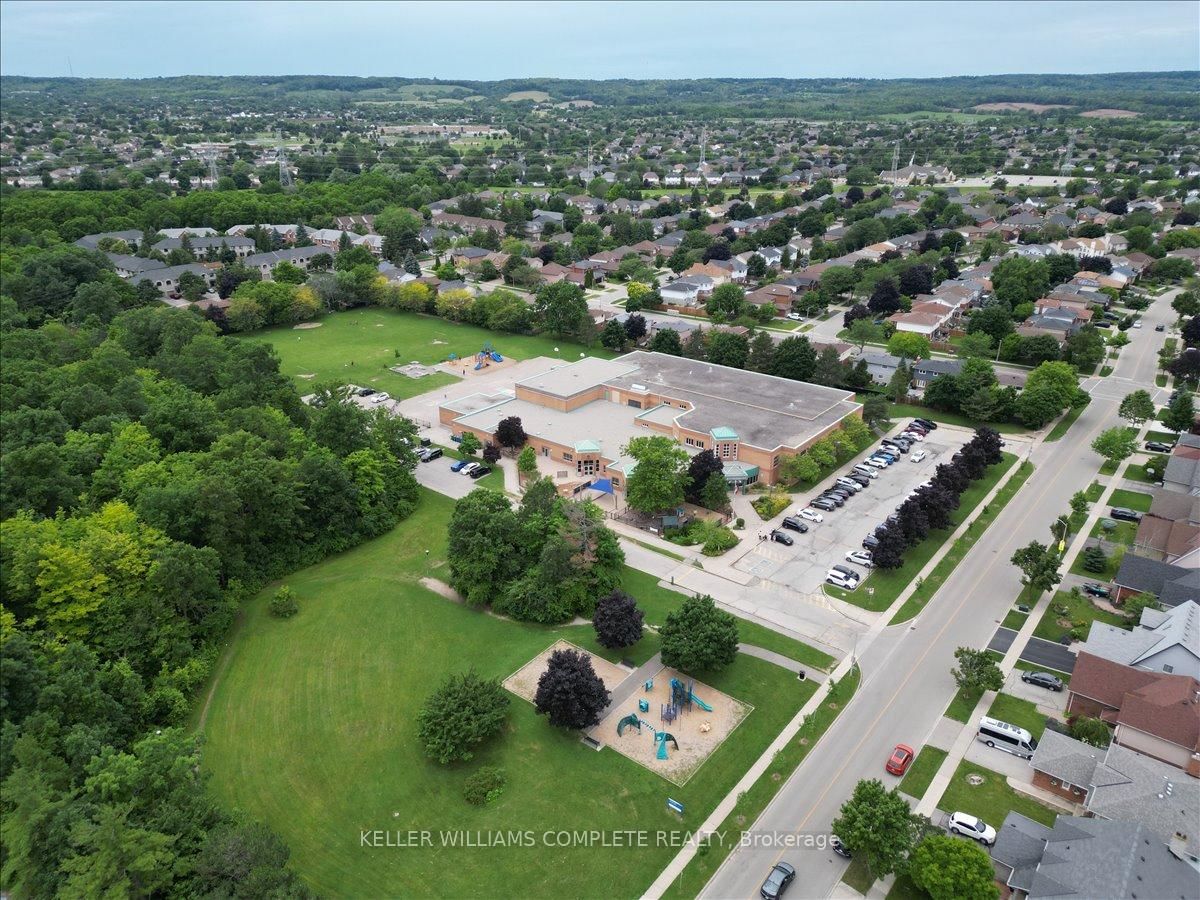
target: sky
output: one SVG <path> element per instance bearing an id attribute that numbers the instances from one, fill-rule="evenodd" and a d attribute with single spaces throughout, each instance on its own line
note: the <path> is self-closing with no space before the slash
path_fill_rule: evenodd
<path id="1" fill-rule="evenodd" d="M 140 78 L 175 75 L 265 75 L 316 74 L 484 80 L 531 77 L 590 78 L 791 77 L 923 77 L 1017 73 L 1086 73 L 1200 69 L 1200 4 L 1192 0 L 1153 2 L 781 2 L 391 2 L 261 2 L 50 0 L 0 0 L 0 74 L 14 75 Z"/>

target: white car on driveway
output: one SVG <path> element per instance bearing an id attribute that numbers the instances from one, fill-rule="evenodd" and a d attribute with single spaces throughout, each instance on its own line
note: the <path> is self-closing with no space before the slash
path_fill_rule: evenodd
<path id="1" fill-rule="evenodd" d="M 910 460 L 915 463 L 919 463 L 925 459 L 927 455 L 924 450 L 918 450 L 911 455 Z"/>
<path id="2" fill-rule="evenodd" d="M 811 508 L 806 508 L 799 510 L 798 515 L 802 518 L 817 523 L 823 522 L 823 516 L 815 510 Z"/>
<path id="3" fill-rule="evenodd" d="M 977 840 L 986 845 L 991 845 L 996 840 L 996 832 L 994 828 L 976 817 L 962 812 L 954 812 L 949 818 L 947 827 L 952 834 L 959 834 Z"/>

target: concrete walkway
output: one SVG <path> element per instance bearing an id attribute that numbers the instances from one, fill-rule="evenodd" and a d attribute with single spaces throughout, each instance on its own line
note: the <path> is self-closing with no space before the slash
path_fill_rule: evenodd
<path id="1" fill-rule="evenodd" d="M 625 704 L 634 693 L 641 690 L 644 683 L 658 673 L 663 667 L 660 653 L 655 653 L 652 657 L 628 675 L 610 693 L 610 703 L 600 715 L 601 722 L 619 706 Z"/>
<path id="2" fill-rule="evenodd" d="M 827 679 L 824 672 L 812 668 L 773 651 L 754 645 L 739 642 L 738 648 L 739 652 L 774 664 L 797 674 L 804 673 L 806 680 L 822 683 Z"/>

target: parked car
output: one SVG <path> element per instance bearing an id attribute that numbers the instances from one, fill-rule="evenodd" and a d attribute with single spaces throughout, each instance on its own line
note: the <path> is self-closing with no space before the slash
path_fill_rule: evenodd
<path id="1" fill-rule="evenodd" d="M 1083 592 L 1091 596 L 1106 599 L 1111 597 L 1111 590 L 1106 586 L 1096 583 L 1084 583 L 1082 587 Z"/>
<path id="2" fill-rule="evenodd" d="M 797 515 L 802 518 L 817 523 L 821 523 L 823 520 L 823 516 L 813 508 L 806 508 L 800 510 Z"/>
<path id="3" fill-rule="evenodd" d="M 828 512 L 835 511 L 838 507 L 832 502 L 820 498 L 816 498 L 810 502 L 810 506 L 815 509 Z"/>
<path id="4" fill-rule="evenodd" d="M 873 561 L 872 554 L 868 551 L 853 550 L 846 553 L 845 558 L 851 562 L 869 568 L 873 568 Z"/>
<path id="5" fill-rule="evenodd" d="M 890 449 L 883 449 L 876 452 L 875 456 L 880 457 L 889 461 L 889 463 L 893 463 L 897 461 L 902 454 L 899 452 L 894 451 Z"/>
<path id="6" fill-rule="evenodd" d="M 853 466 L 853 471 L 872 480 L 878 477 L 878 472 L 872 467 L 864 463 L 860 463 Z"/>
<path id="7" fill-rule="evenodd" d="M 470 461 L 463 459 L 465 460 L 458 460 L 451 463 L 450 468 L 451 471 L 456 473 L 461 471 Z"/>
<path id="8" fill-rule="evenodd" d="M 1155 332 L 1165 332 L 1165 325 L 1161 323 L 1155 326 Z"/>
<path id="9" fill-rule="evenodd" d="M 919 463 L 926 458 L 927 454 L 924 450 L 919 450 L 912 454 L 910 458 L 911 462 L 915 463 Z"/>
<path id="10" fill-rule="evenodd" d="M 912 748 L 903 744 L 898 744 L 894 749 L 885 766 L 887 772 L 894 775 L 901 776 L 906 772 L 915 757 L 915 754 Z"/>
<path id="11" fill-rule="evenodd" d="M 389 394 L 385 392 L 377 392 L 369 397 L 369 402 L 377 404 L 387 401 L 391 399 Z"/>
<path id="12" fill-rule="evenodd" d="M 1151 451 L 1158 452 L 1169 453 L 1174 449 L 1174 445 L 1159 441 L 1147 441 L 1145 444 L 1146 449 Z"/>
<path id="13" fill-rule="evenodd" d="M 802 533 L 807 533 L 809 529 L 807 524 L 806 524 L 798 518 L 793 516 L 790 516 L 783 519 L 781 524 L 783 528 L 793 530 Z"/>
<path id="14" fill-rule="evenodd" d="M 796 312 L 792 312 L 787 314 L 786 318 L 793 321 L 803 321 L 805 317 L 801 314 Z"/>
<path id="15" fill-rule="evenodd" d="M 836 484 L 847 488 L 856 493 L 863 489 L 863 485 L 856 481 L 844 476 L 836 479 Z"/>
<path id="16" fill-rule="evenodd" d="M 836 572 L 846 577 L 857 581 L 861 579 L 861 574 L 854 570 L 846 566 L 840 564 L 831 565 L 831 572 Z"/>
<path id="17" fill-rule="evenodd" d="M 917 417 L 913 421 L 931 430 L 937 430 L 938 426 L 937 423 L 930 419 Z"/>
<path id="18" fill-rule="evenodd" d="M 864 488 L 868 487 L 871 483 L 871 479 L 870 477 L 857 472 L 853 472 L 848 477 Z"/>
<path id="19" fill-rule="evenodd" d="M 475 462 L 470 462 L 461 469 L 459 473 L 465 475 L 470 475 L 476 469 L 480 467 L 480 464 Z"/>
<path id="20" fill-rule="evenodd" d="M 1047 672 L 1022 672 L 1021 680 L 1025 683 L 1045 688 L 1055 692 L 1061 692 L 1063 688 L 1063 681 L 1057 677 Z"/>
<path id="21" fill-rule="evenodd" d="M 429 462 L 442 457 L 443 455 L 443 449 L 436 447 L 426 448 L 424 454 L 421 458 L 423 462 Z"/>
<path id="22" fill-rule="evenodd" d="M 784 893 L 795 877 L 796 871 L 791 865 L 785 862 L 778 862 L 772 869 L 760 888 L 760 896 L 765 900 L 778 900 Z"/>
<path id="23" fill-rule="evenodd" d="M 361 388 L 357 391 L 357 395 L 364 398 L 369 397 L 377 393 L 376 389 L 365 387 Z"/>
<path id="24" fill-rule="evenodd" d="M 879 546 L 879 541 L 877 537 L 873 535 L 868 535 L 861 543 L 865 550 L 870 551 Z"/>
<path id="25" fill-rule="evenodd" d="M 886 468 L 889 463 L 881 457 L 872 456 L 866 460 L 866 465 L 867 465 L 876 469 L 881 469 Z"/>
<path id="26" fill-rule="evenodd" d="M 786 531 L 775 529 L 770 532 L 770 541 L 777 542 L 789 546 L 794 545 L 794 540 Z"/>
<path id="27" fill-rule="evenodd" d="M 843 498 L 827 494 L 822 494 L 817 499 L 833 504 L 835 508 L 841 508 L 845 502 Z"/>
<path id="28" fill-rule="evenodd" d="M 858 581 L 853 579 L 847 578 L 839 573 L 830 571 L 827 575 L 825 579 L 826 584 L 848 590 L 854 590 L 858 585 Z"/>
<path id="29" fill-rule="evenodd" d="M 932 429 L 918 420 L 915 420 L 907 426 L 906 430 L 911 431 L 919 431 L 927 435 Z"/>
<path id="30" fill-rule="evenodd" d="M 951 833 L 964 835 L 979 841 L 984 844 L 989 845 L 996 840 L 996 830 L 976 817 L 962 812 L 953 812 L 949 818 L 948 828 Z"/>
<path id="31" fill-rule="evenodd" d="M 468 473 L 470 478 L 474 480 L 482 477 L 490 473 L 492 469 L 485 465 L 476 465 L 478 466 Z"/>
<path id="32" fill-rule="evenodd" d="M 1142 513 L 1123 507 L 1114 507 L 1110 509 L 1110 516 L 1115 519 L 1133 522 L 1139 522 L 1142 517 Z"/>
<path id="33" fill-rule="evenodd" d="M 854 492 L 846 488 L 840 486 L 836 486 L 828 489 L 821 494 L 839 497 L 844 501 L 848 500 L 853 497 Z"/>
<path id="34" fill-rule="evenodd" d="M 844 844 L 839 837 L 831 834 L 829 842 L 830 849 L 837 855 L 845 859 L 852 859 L 852 853 Z"/>
<path id="35" fill-rule="evenodd" d="M 1139 329 L 1143 327 L 1142 322 L 1140 321 L 1135 321 L 1132 327 L 1136 329 Z"/>
<path id="36" fill-rule="evenodd" d="M 421 437 L 419 442 L 421 447 L 429 447 L 431 444 L 431 439 L 428 437 Z"/>

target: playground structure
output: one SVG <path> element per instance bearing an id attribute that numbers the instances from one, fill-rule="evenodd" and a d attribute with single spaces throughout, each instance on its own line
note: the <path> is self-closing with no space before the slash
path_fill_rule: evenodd
<path id="1" fill-rule="evenodd" d="M 678 678 L 670 678 L 671 703 L 660 705 L 660 718 L 663 723 L 672 723 L 682 714 L 690 713 L 693 705 L 706 712 L 713 712 L 713 707 L 695 695 L 694 690 L 694 681 L 689 680 L 685 686 Z"/>
<path id="2" fill-rule="evenodd" d="M 677 739 L 671 734 L 665 731 L 659 731 L 650 723 L 644 720 L 636 713 L 632 713 L 619 720 L 617 724 L 617 731 L 618 737 L 622 736 L 626 728 L 633 727 L 640 734 L 643 725 L 650 729 L 654 741 L 657 746 L 656 758 L 662 760 L 668 760 L 667 742 L 671 742 L 677 752 L 680 748 Z"/>
<path id="3" fill-rule="evenodd" d="M 493 349 L 491 342 L 486 342 L 481 350 L 475 354 L 475 364 L 473 368 L 477 371 L 490 366 L 492 362 L 501 363 L 504 361 L 503 356 Z"/>

